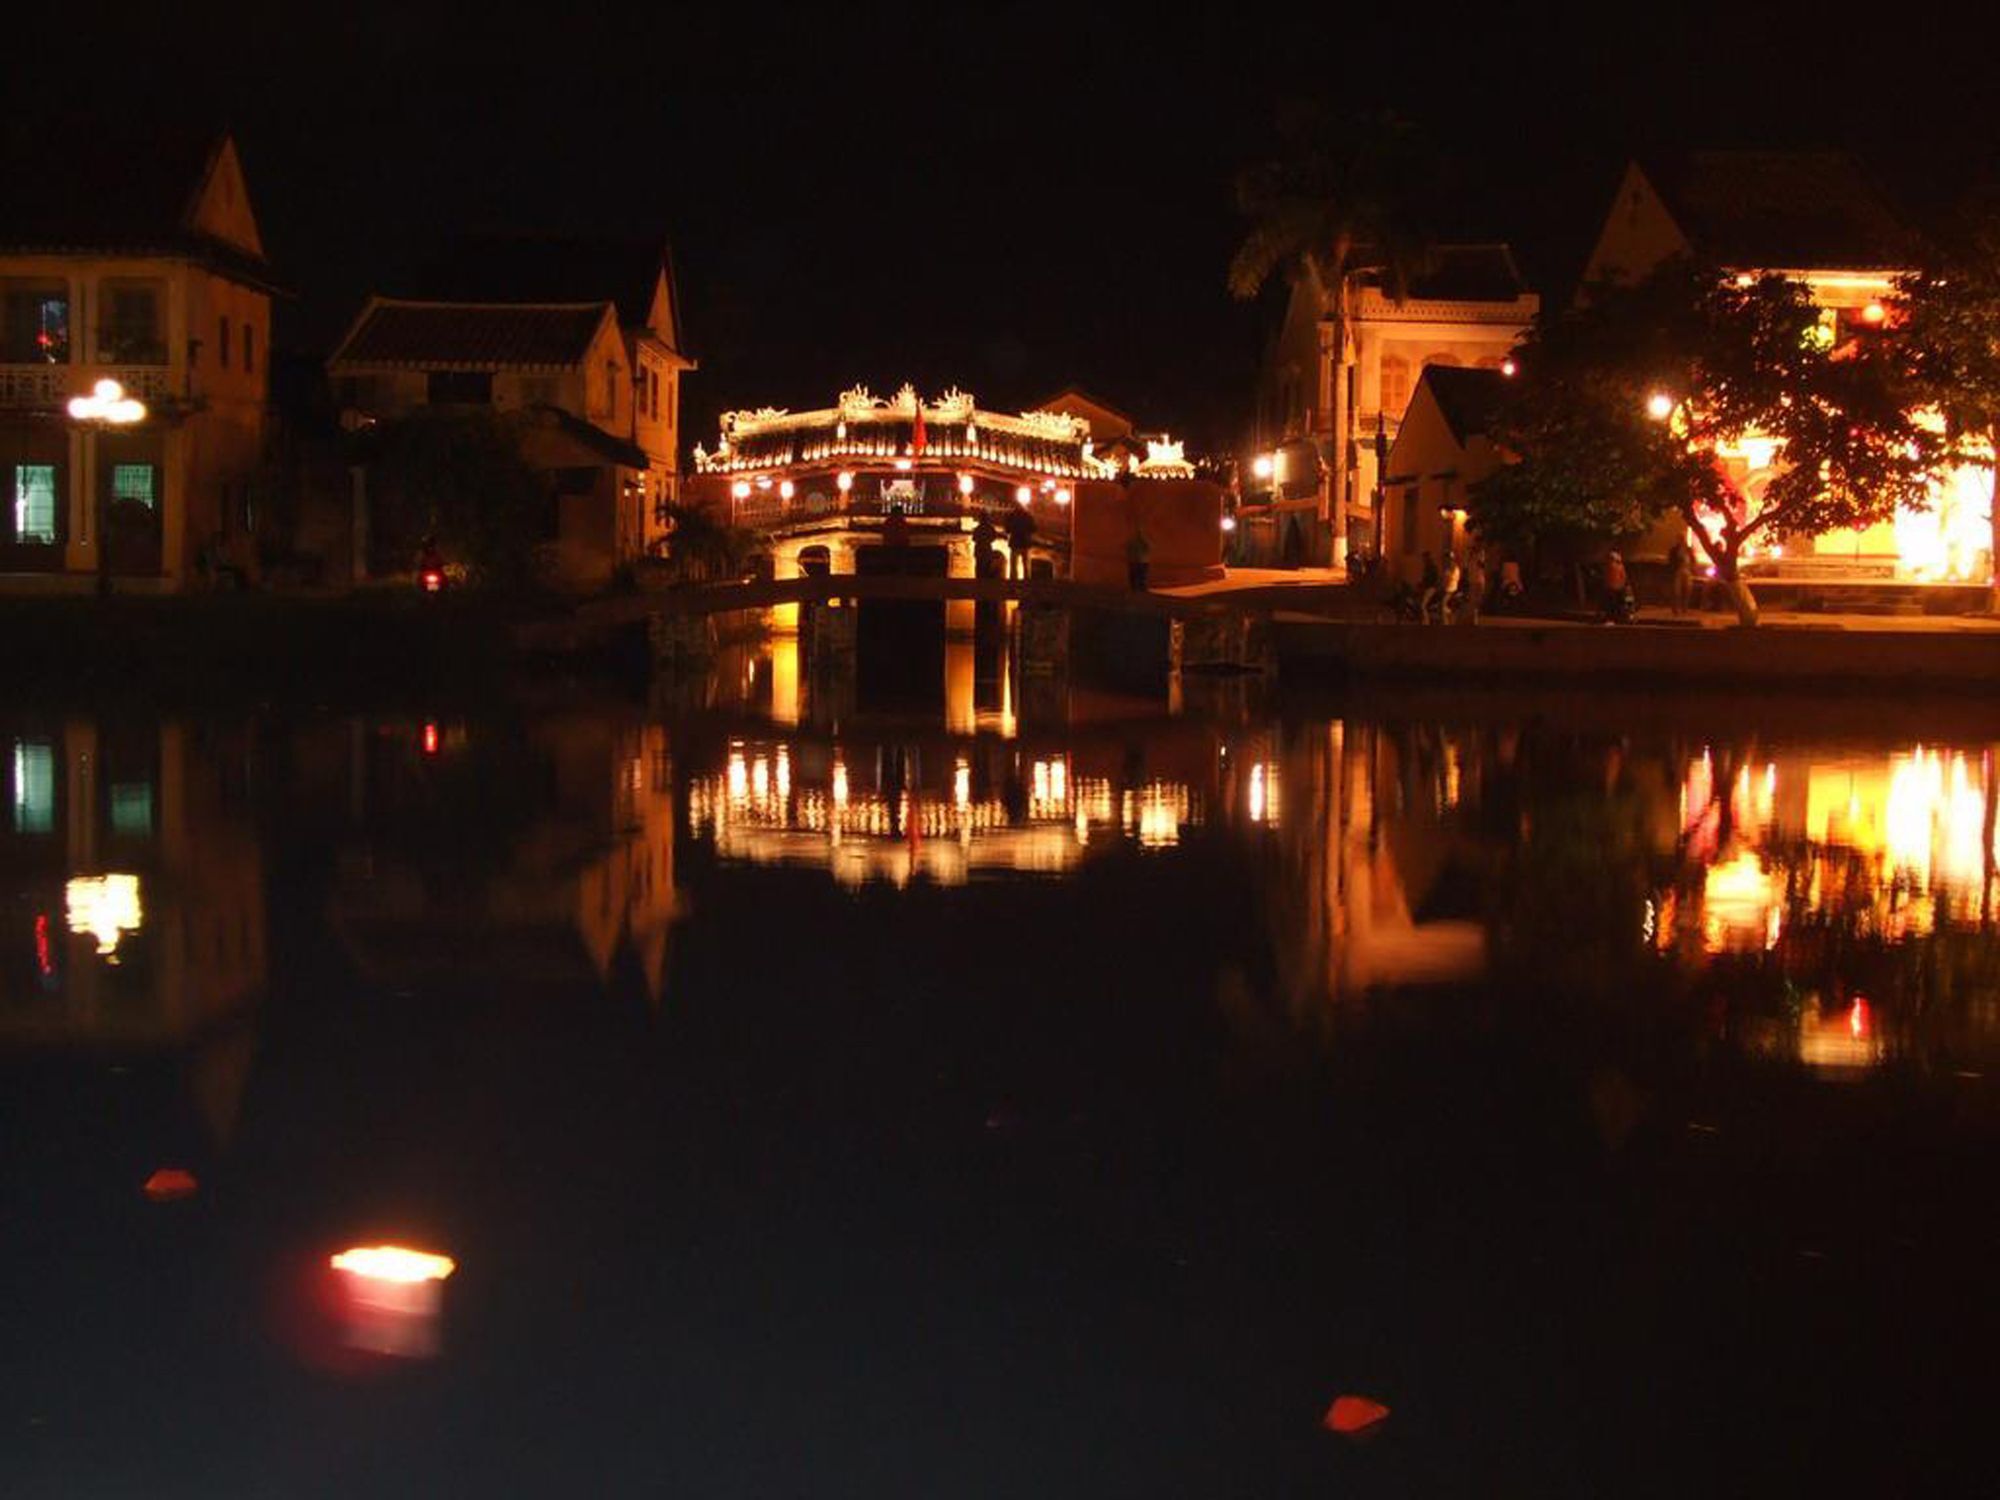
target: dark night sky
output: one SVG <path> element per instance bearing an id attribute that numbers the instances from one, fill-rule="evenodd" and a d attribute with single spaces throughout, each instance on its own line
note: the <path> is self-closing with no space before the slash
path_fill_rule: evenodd
<path id="1" fill-rule="evenodd" d="M 96 109 L 224 120 L 238 132 L 270 251 L 300 295 L 281 327 L 296 348 L 324 350 L 371 287 L 389 290 L 455 229 L 669 234 L 677 250 L 688 336 L 704 366 L 687 388 L 688 439 L 706 437 L 719 406 L 822 404 L 847 383 L 965 385 L 993 405 L 1029 400 L 1076 381 L 1155 424 L 1219 437 L 1234 424 L 1276 303 L 1231 304 L 1221 278 L 1236 232 L 1229 176 L 1265 140 L 1275 100 L 1306 93 L 1393 105 L 1426 126 L 1453 156 L 1465 190 L 1454 228 L 1468 237 L 1512 239 L 1544 291 L 1575 271 L 1624 158 L 1643 145 L 1832 144 L 1864 150 L 1890 184 L 1921 204 L 1992 160 L 1997 133 L 1987 80 L 1999 28 L 1991 18 L 1955 30 L 1939 11 L 1904 27 L 1838 36 L 1831 6 L 1713 21 L 1695 7 L 1599 8 L 1582 19 L 1488 5 L 1471 21 L 1434 6 L 1315 7 L 1311 24 L 1261 4 L 1205 4 L 1197 20 L 1170 21 L 1163 10 L 732 5 L 657 5 L 631 15 L 555 6 L 477 12 L 194 8 L 41 23 L 65 29 L 9 50 L 9 104 L 88 126 Z"/>

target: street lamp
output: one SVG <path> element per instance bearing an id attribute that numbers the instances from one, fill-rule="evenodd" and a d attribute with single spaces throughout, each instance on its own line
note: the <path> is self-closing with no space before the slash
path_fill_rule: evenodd
<path id="1" fill-rule="evenodd" d="M 1676 404 L 1672 396 L 1664 392 L 1656 391 L 1649 395 L 1646 402 L 1646 410 L 1649 417 L 1656 421 L 1666 421 L 1672 415 Z"/>
<path id="2" fill-rule="evenodd" d="M 68 416 L 80 426 L 92 430 L 115 430 L 144 421 L 149 411 L 142 401 L 128 397 L 118 381 L 106 377 L 96 382 L 90 395 L 73 397 L 67 404 Z M 108 486 L 96 475 L 95 501 L 98 593 L 102 596 L 111 592 L 108 525 L 109 517 Z"/>

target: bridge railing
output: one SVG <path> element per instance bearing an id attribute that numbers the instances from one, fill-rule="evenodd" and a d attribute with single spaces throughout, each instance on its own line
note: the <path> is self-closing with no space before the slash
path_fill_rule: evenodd
<path id="1" fill-rule="evenodd" d="M 895 510 L 915 518 L 943 518 L 985 515 L 1001 525 L 1021 507 L 1009 496 L 982 493 L 919 504 L 914 508 L 884 503 L 878 495 L 830 497 L 818 491 L 796 493 L 788 500 L 774 488 L 731 499 L 731 517 L 735 525 L 758 530 L 778 530 L 842 516 L 859 519 L 878 519 Z M 1028 508 L 1039 534 L 1048 537 L 1066 537 L 1070 530 L 1070 507 L 1056 503 L 1052 495 L 1036 491 Z"/>

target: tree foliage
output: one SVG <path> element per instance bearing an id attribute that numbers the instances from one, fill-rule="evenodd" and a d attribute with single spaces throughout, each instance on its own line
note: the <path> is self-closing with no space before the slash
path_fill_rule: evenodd
<path id="1" fill-rule="evenodd" d="M 1388 112 L 1345 118 L 1321 106 L 1299 103 L 1280 111 L 1275 154 L 1240 171 L 1235 182 L 1238 209 L 1250 223 L 1227 272 L 1229 289 L 1239 299 L 1253 298 L 1275 275 L 1308 268 L 1331 291 L 1352 271 L 1380 267 L 1397 295 L 1428 252 L 1425 207 L 1436 198 L 1437 161 L 1412 123 Z"/>
<path id="2" fill-rule="evenodd" d="M 553 502 L 546 478 L 525 462 L 514 426 L 506 415 L 479 408 L 420 408 L 371 432 L 370 485 L 377 542 L 392 566 L 406 566 L 426 536 L 434 536 L 449 560 L 464 562 L 475 581 L 499 587 L 520 587 L 537 581 L 544 544 L 550 537 Z"/>
<path id="3" fill-rule="evenodd" d="M 1886 348 L 1874 337 L 1834 343 L 1806 287 L 1780 276 L 1736 277 L 1677 259 L 1636 284 L 1595 286 L 1575 306 L 1545 312 L 1516 354 L 1517 380 L 1495 426 L 1494 441 L 1520 460 L 1519 468 L 1474 487 L 1469 508 L 1477 528 L 1499 534 L 1552 526 L 1607 536 L 1635 532 L 1670 513 L 1684 520 L 1749 624 L 1756 607 L 1739 570 L 1746 546 L 1874 524 L 1928 504 L 1933 445 L 1908 411 Z M 1748 436 L 1771 440 L 1782 457 L 1759 497 L 1746 495 L 1717 453 Z"/>
<path id="4" fill-rule="evenodd" d="M 749 529 L 731 525 L 725 516 L 705 505 L 690 504 L 665 507 L 661 514 L 666 524 L 665 557 L 672 577 L 679 582 L 707 582 L 729 580 L 738 576 L 758 544 L 757 535 Z"/>

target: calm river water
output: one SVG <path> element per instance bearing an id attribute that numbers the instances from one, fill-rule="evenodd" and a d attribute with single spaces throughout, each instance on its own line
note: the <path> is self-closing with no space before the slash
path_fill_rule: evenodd
<path id="1" fill-rule="evenodd" d="M 591 698 L 438 713 L 0 711 L 0 1491 L 10 1495 L 794 1495 L 1791 1494 L 1824 1484 L 1902 1494 L 1991 1492 L 2000 1077 L 1999 713 L 1981 706 L 1427 694 L 1302 703 L 1192 680 L 1159 701 L 988 675 L 948 652 L 943 692 L 877 709 L 778 656 L 743 654 L 648 704 Z M 385 1243 L 450 1256 L 448 1280 L 395 1282 L 329 1266 L 336 1252 Z M 1391 1409 L 1365 1442 L 1321 1426 L 1342 1393 Z"/>

